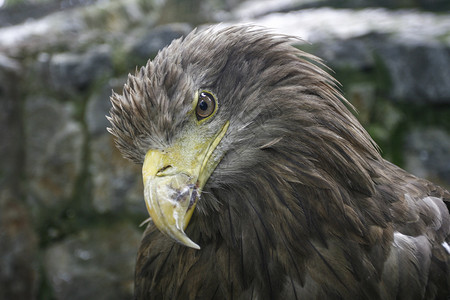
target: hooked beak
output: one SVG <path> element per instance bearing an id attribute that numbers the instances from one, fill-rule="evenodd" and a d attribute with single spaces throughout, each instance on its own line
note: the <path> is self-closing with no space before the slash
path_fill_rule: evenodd
<path id="1" fill-rule="evenodd" d="M 228 121 L 217 134 L 209 139 L 205 139 L 200 142 L 194 138 L 185 137 L 169 148 L 164 150 L 149 150 L 146 154 L 142 170 L 144 187 L 144 195 L 147 209 L 154 223 L 160 231 L 181 244 L 196 249 L 201 248 L 187 236 L 184 231 L 188 225 L 205 184 L 221 159 L 210 159 L 214 151 L 224 136 L 229 126 Z"/>

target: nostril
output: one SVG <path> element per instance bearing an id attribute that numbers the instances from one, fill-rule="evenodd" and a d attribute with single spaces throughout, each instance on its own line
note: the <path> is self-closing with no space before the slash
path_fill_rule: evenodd
<path id="1" fill-rule="evenodd" d="M 163 175 L 160 173 L 162 173 L 173 166 L 169 165 L 167 165 L 161 168 L 157 171 L 157 175 Z"/>

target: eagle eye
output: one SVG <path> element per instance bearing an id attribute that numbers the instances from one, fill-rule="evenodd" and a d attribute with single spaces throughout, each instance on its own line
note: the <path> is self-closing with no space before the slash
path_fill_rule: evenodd
<path id="1" fill-rule="evenodd" d="M 204 91 L 203 91 L 199 93 L 199 94 L 196 107 L 196 117 L 198 121 L 200 121 L 209 117 L 215 113 L 217 104 L 215 98 L 211 93 Z"/>

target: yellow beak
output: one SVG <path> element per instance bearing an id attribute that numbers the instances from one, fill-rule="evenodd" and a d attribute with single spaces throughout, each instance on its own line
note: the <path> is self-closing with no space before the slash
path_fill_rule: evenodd
<path id="1" fill-rule="evenodd" d="M 209 177 L 221 159 L 210 159 L 214 151 L 224 136 L 229 126 L 228 121 L 218 133 L 210 139 L 199 140 L 198 138 L 186 137 L 181 139 L 171 147 L 163 151 L 159 150 L 149 150 L 146 154 L 142 170 L 144 187 L 144 195 L 147 209 L 154 223 L 160 231 L 181 244 L 196 249 L 201 248 L 187 236 L 184 231 L 188 225 L 200 196 L 202 190 Z"/>

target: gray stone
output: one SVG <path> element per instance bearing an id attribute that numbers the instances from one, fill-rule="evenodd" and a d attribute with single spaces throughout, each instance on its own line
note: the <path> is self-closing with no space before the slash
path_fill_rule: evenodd
<path id="1" fill-rule="evenodd" d="M 416 41 L 406 40 L 399 36 L 391 36 L 384 34 L 369 34 L 355 38 L 326 40 L 317 44 L 315 50 L 315 54 L 324 59 L 334 69 L 352 69 L 356 72 L 383 68 L 387 71 L 385 81 L 390 83 L 389 97 L 395 101 L 410 102 L 421 104 L 428 103 L 435 104 L 450 103 L 450 56 L 450 46 L 436 41 Z M 382 66 L 376 65 L 376 57 Z"/>
<path id="2" fill-rule="evenodd" d="M 91 158 L 90 171 L 92 175 L 93 185 L 93 207 L 100 213 L 112 212 L 119 215 L 129 212 L 141 215 L 144 220 L 148 215 L 143 197 L 143 188 L 141 172 L 141 166 L 135 165 L 129 161 L 125 160 L 115 146 L 111 134 L 105 134 L 95 138 L 91 143 Z"/>
<path id="3" fill-rule="evenodd" d="M 386 41 L 379 44 L 377 51 L 389 72 L 392 82 L 392 87 L 391 96 L 395 99 L 409 102 L 424 103 L 430 102 L 434 104 L 445 103 L 450 103 L 450 63 L 450 47 L 440 44 L 435 43 L 419 44 L 400 43 L 396 41 Z"/>
<path id="4" fill-rule="evenodd" d="M 2 70 L 2 73 L 6 71 L 8 72 L 12 72 L 17 74 L 21 69 L 21 65 L 14 59 L 7 56 L 1 53 L 0 54 L 0 70 Z"/>
<path id="5" fill-rule="evenodd" d="M 0 196 L 0 299 L 35 299 L 37 295 L 38 272 L 37 271 L 38 259 L 37 236 L 33 229 L 32 219 L 27 209 L 15 195 L 8 189 L 1 189 Z"/>
<path id="6" fill-rule="evenodd" d="M 281 12 L 285 12 L 302 9 L 303 8 L 320 6 L 320 4 L 326 2 L 323 0 L 258 0 L 248 0 L 244 1 L 238 1 L 238 3 L 233 3 L 235 7 L 231 11 L 231 16 L 228 16 L 240 20 L 250 18 L 258 17 L 266 15 L 273 13 Z"/>
<path id="7" fill-rule="evenodd" d="M 63 92 L 67 92 L 76 91 L 74 92 L 84 91 L 99 79 L 109 77 L 112 72 L 112 65 L 111 50 L 108 45 L 99 45 L 82 54 L 62 53 L 53 55 L 50 59 L 48 68 L 49 74 L 50 85 L 58 91 Z"/>
<path id="8" fill-rule="evenodd" d="M 389 97 L 396 101 L 406 102 L 440 104 L 450 102 L 450 56 L 450 46 L 434 41 L 425 42 L 407 41 L 381 34 L 369 34 L 355 38 L 338 40 L 328 40 L 318 43 L 315 48 L 315 54 L 324 59 L 334 70 L 351 69 L 357 72 L 383 68 L 389 78 L 382 79 L 390 84 Z M 377 66 L 376 58 L 382 64 Z"/>
<path id="9" fill-rule="evenodd" d="M 122 78 L 120 79 L 111 79 L 100 92 L 92 96 L 89 100 L 86 111 L 86 121 L 91 140 L 90 145 L 90 153 L 91 162 L 89 165 L 89 170 L 92 175 L 93 207 L 100 213 L 112 212 L 118 214 L 123 214 L 127 212 L 135 214 L 139 214 L 146 217 L 147 215 L 143 198 L 143 189 L 141 171 L 141 166 L 137 166 L 123 158 L 115 146 L 112 136 L 105 130 L 110 125 L 106 118 L 109 114 L 109 110 L 111 106 L 109 99 L 112 89 L 120 92 L 126 79 Z"/>
<path id="10" fill-rule="evenodd" d="M 173 24 L 162 25 L 155 28 L 147 32 L 141 37 L 135 40 L 130 42 L 131 44 L 130 49 L 131 55 L 135 55 L 141 59 L 146 60 L 155 56 L 159 50 L 163 48 L 172 42 L 172 40 L 179 38 L 179 37 L 187 35 L 192 29 L 190 25 L 183 23 L 171 23 Z"/>
<path id="11" fill-rule="evenodd" d="M 356 70 L 362 70 L 373 67 L 375 63 L 372 49 L 366 40 L 372 38 L 376 39 L 375 35 L 368 35 L 362 38 L 354 38 L 338 40 L 327 40 L 316 45 L 317 49 L 314 51 L 316 55 L 325 60 L 332 69 L 348 68 Z"/>
<path id="12" fill-rule="evenodd" d="M 274 13 L 256 17 L 248 16 L 238 23 L 245 22 L 272 28 L 278 33 L 282 33 L 299 37 L 312 44 L 313 49 L 317 55 L 324 58 L 327 64 L 335 68 L 353 68 L 357 71 L 364 71 L 379 67 L 377 59 L 383 64 L 392 83 L 391 89 L 388 96 L 397 101 L 438 104 L 450 102 L 450 29 L 450 20 L 448 13 L 436 14 L 406 10 L 391 11 L 384 9 L 364 9 L 358 10 L 322 8 L 293 11 L 285 13 Z M 252 5 L 262 6 L 254 1 Z"/>
<path id="13" fill-rule="evenodd" d="M 21 112 L 22 101 L 20 93 L 20 73 L 21 67 L 18 62 L 10 58 L 0 54 L 0 103 L 1 107 L 0 112 L 0 190 L 2 190 L 2 186 L 7 186 L 18 189 L 17 187 L 22 170 L 23 152 L 23 135 L 22 124 L 23 122 Z"/>
<path id="14" fill-rule="evenodd" d="M 450 190 L 450 134 L 438 128 L 426 128 L 424 129 L 417 129 L 411 132 L 407 136 L 404 149 L 405 165 L 405 169 L 419 177 L 426 178 L 443 186 Z"/>
<path id="15" fill-rule="evenodd" d="M 276 13 L 284 13 L 301 10 L 309 8 L 332 7 L 341 9 L 344 8 L 355 8 L 359 9 L 364 8 L 380 8 L 382 7 L 391 9 L 412 8 L 423 8 L 427 10 L 430 9 L 442 12 L 450 9 L 450 3 L 446 0 L 360 0 L 261 0 L 231 1 L 229 0 L 225 2 L 232 2 L 233 4 L 232 16 L 236 19 L 245 19 L 251 17 L 256 17 Z"/>
<path id="16" fill-rule="evenodd" d="M 112 93 L 112 89 L 121 92 L 121 91 L 125 82 L 126 82 L 126 78 L 122 78 L 118 79 L 110 79 L 105 86 L 96 93 L 91 96 L 88 102 L 86 109 L 86 121 L 88 129 L 90 135 L 95 136 L 101 135 L 107 133 L 106 128 L 110 125 L 106 118 L 107 114 L 108 116 L 111 104 L 109 99 Z"/>
<path id="17" fill-rule="evenodd" d="M 35 54 L 52 49 L 65 49 L 78 50 L 107 40 L 123 42 L 124 32 L 140 23 L 146 23 L 157 18 L 162 1 L 152 0 L 145 1 L 135 0 L 119 1 L 113 0 L 111 1 L 96 1 L 85 6 L 64 10 L 65 6 L 74 1 L 63 1 L 59 10 L 42 18 L 34 19 L 28 18 L 26 22 L 11 26 L 0 28 L 0 51 L 16 56 L 24 53 Z"/>
<path id="18" fill-rule="evenodd" d="M 141 236 L 141 232 L 134 227 L 127 223 L 119 223 L 106 227 L 92 228 L 84 230 L 78 234 L 67 238 L 63 241 L 51 246 L 45 251 L 44 262 L 46 273 L 56 299 L 67 300 L 94 299 L 99 300 L 132 299 L 133 291 L 134 268 L 136 255 Z"/>
<path id="19" fill-rule="evenodd" d="M 402 42 L 437 42 L 449 45 L 450 41 L 448 34 L 450 30 L 450 20 L 448 13 L 438 14 L 407 10 L 398 10 L 394 11 L 383 9 L 377 9 L 369 8 L 357 10 L 343 9 L 335 9 L 327 7 L 313 9 L 306 9 L 281 13 L 270 14 L 259 17 L 249 17 L 241 19 L 235 23 L 250 23 L 274 29 L 274 32 L 292 35 L 314 44 L 330 40 L 342 40 L 355 38 L 373 34 L 389 35 Z"/>
<path id="20" fill-rule="evenodd" d="M 61 204 L 73 195 L 76 181 L 82 168 L 83 147 L 84 141 L 83 132 L 80 124 L 73 119 L 73 107 L 68 103 L 62 104 L 53 99 L 44 97 L 34 98 L 27 98 L 25 109 L 26 124 L 25 129 L 26 141 L 25 145 L 26 149 L 25 165 L 28 182 L 30 203 L 39 210 L 45 210 L 46 207 Z"/>
<path id="21" fill-rule="evenodd" d="M 23 128 L 22 103 L 20 87 L 21 80 L 20 73 L 22 66 L 15 60 L 0 54 L 0 187 L 0 299 L 35 299 L 37 294 L 38 273 L 37 269 L 38 252 L 37 237 L 34 231 L 32 219 L 28 209 L 23 203 L 24 197 L 22 186 L 24 153 L 23 140 Z"/>

